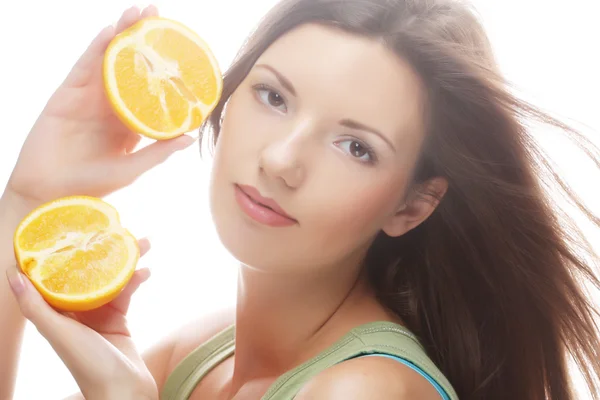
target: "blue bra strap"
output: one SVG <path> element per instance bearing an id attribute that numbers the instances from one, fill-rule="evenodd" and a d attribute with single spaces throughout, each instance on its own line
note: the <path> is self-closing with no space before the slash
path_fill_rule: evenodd
<path id="1" fill-rule="evenodd" d="M 435 387 L 435 388 L 441 396 L 443 400 L 450 400 L 450 398 L 443 388 L 439 385 L 437 381 L 419 367 L 409 361 L 393 355 L 379 353 L 369 354 L 360 357 L 369 356 L 378 356 L 390 358 L 396 360 L 412 369 L 418 373 L 422 376 Z"/>

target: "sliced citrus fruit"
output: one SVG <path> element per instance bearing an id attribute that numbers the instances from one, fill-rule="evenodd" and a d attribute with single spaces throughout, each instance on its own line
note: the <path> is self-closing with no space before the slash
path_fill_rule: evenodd
<path id="1" fill-rule="evenodd" d="M 136 239 L 121 225 L 117 211 L 111 206 L 97 198 L 78 196 L 59 199 L 43 205 L 32 212 L 19 224 L 14 237 L 14 248 L 18 264 L 47 302 L 56 308 L 66 311 L 81 311 L 90 310 L 102 306 L 115 298 L 133 275 L 139 256 L 139 247 Z"/>
<path id="2" fill-rule="evenodd" d="M 206 43 L 194 32 L 180 23 L 162 17 L 151 17 L 142 20 L 116 36 L 109 45 L 105 54 L 103 71 L 106 92 L 109 100 L 119 118 L 132 130 L 154 139 L 169 139 L 197 129 L 215 107 L 221 95 L 222 89 L 222 76 L 216 59 Z"/>

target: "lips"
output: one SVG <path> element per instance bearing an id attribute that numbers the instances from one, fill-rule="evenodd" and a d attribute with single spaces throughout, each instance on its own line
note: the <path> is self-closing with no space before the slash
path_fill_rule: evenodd
<path id="1" fill-rule="evenodd" d="M 290 215 L 272 199 L 262 196 L 256 188 L 246 185 L 235 185 L 235 194 L 237 202 L 245 213 L 258 222 L 266 225 L 278 227 L 294 225 L 298 221 Z"/>

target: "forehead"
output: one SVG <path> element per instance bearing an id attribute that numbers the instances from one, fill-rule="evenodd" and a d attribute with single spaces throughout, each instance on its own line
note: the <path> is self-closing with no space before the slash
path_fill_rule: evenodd
<path id="1" fill-rule="evenodd" d="M 335 28 L 316 24 L 306 24 L 296 28 L 275 41 L 257 61 L 271 65 L 291 81 L 298 93 L 300 101 L 304 100 L 324 111 L 341 118 L 351 118 L 371 123 L 381 130 L 393 136 L 404 136 L 413 133 L 421 133 L 423 124 L 424 92 L 420 78 L 410 65 L 388 49 L 377 40 L 352 34 Z"/>

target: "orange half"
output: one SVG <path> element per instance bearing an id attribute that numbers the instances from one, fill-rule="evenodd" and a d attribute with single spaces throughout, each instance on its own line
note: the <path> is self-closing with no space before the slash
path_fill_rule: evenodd
<path id="1" fill-rule="evenodd" d="M 121 226 L 118 213 L 112 206 L 97 198 L 79 196 L 59 199 L 43 205 L 32 212 L 19 224 L 14 237 L 14 248 L 17 261 L 22 271 L 30 280 L 49 304 L 64 311 L 84 311 L 99 307 L 111 301 L 117 296 L 133 275 L 139 256 L 139 249 L 137 241 L 126 229 Z"/>
<path id="2" fill-rule="evenodd" d="M 194 32 L 180 23 L 160 17 L 151 17 L 142 20 L 118 35 L 111 42 L 105 54 L 103 72 L 107 96 L 117 115 L 131 130 L 155 139 L 170 139 L 199 128 L 218 102 L 222 91 L 222 76 L 216 59 L 206 43 Z"/>

